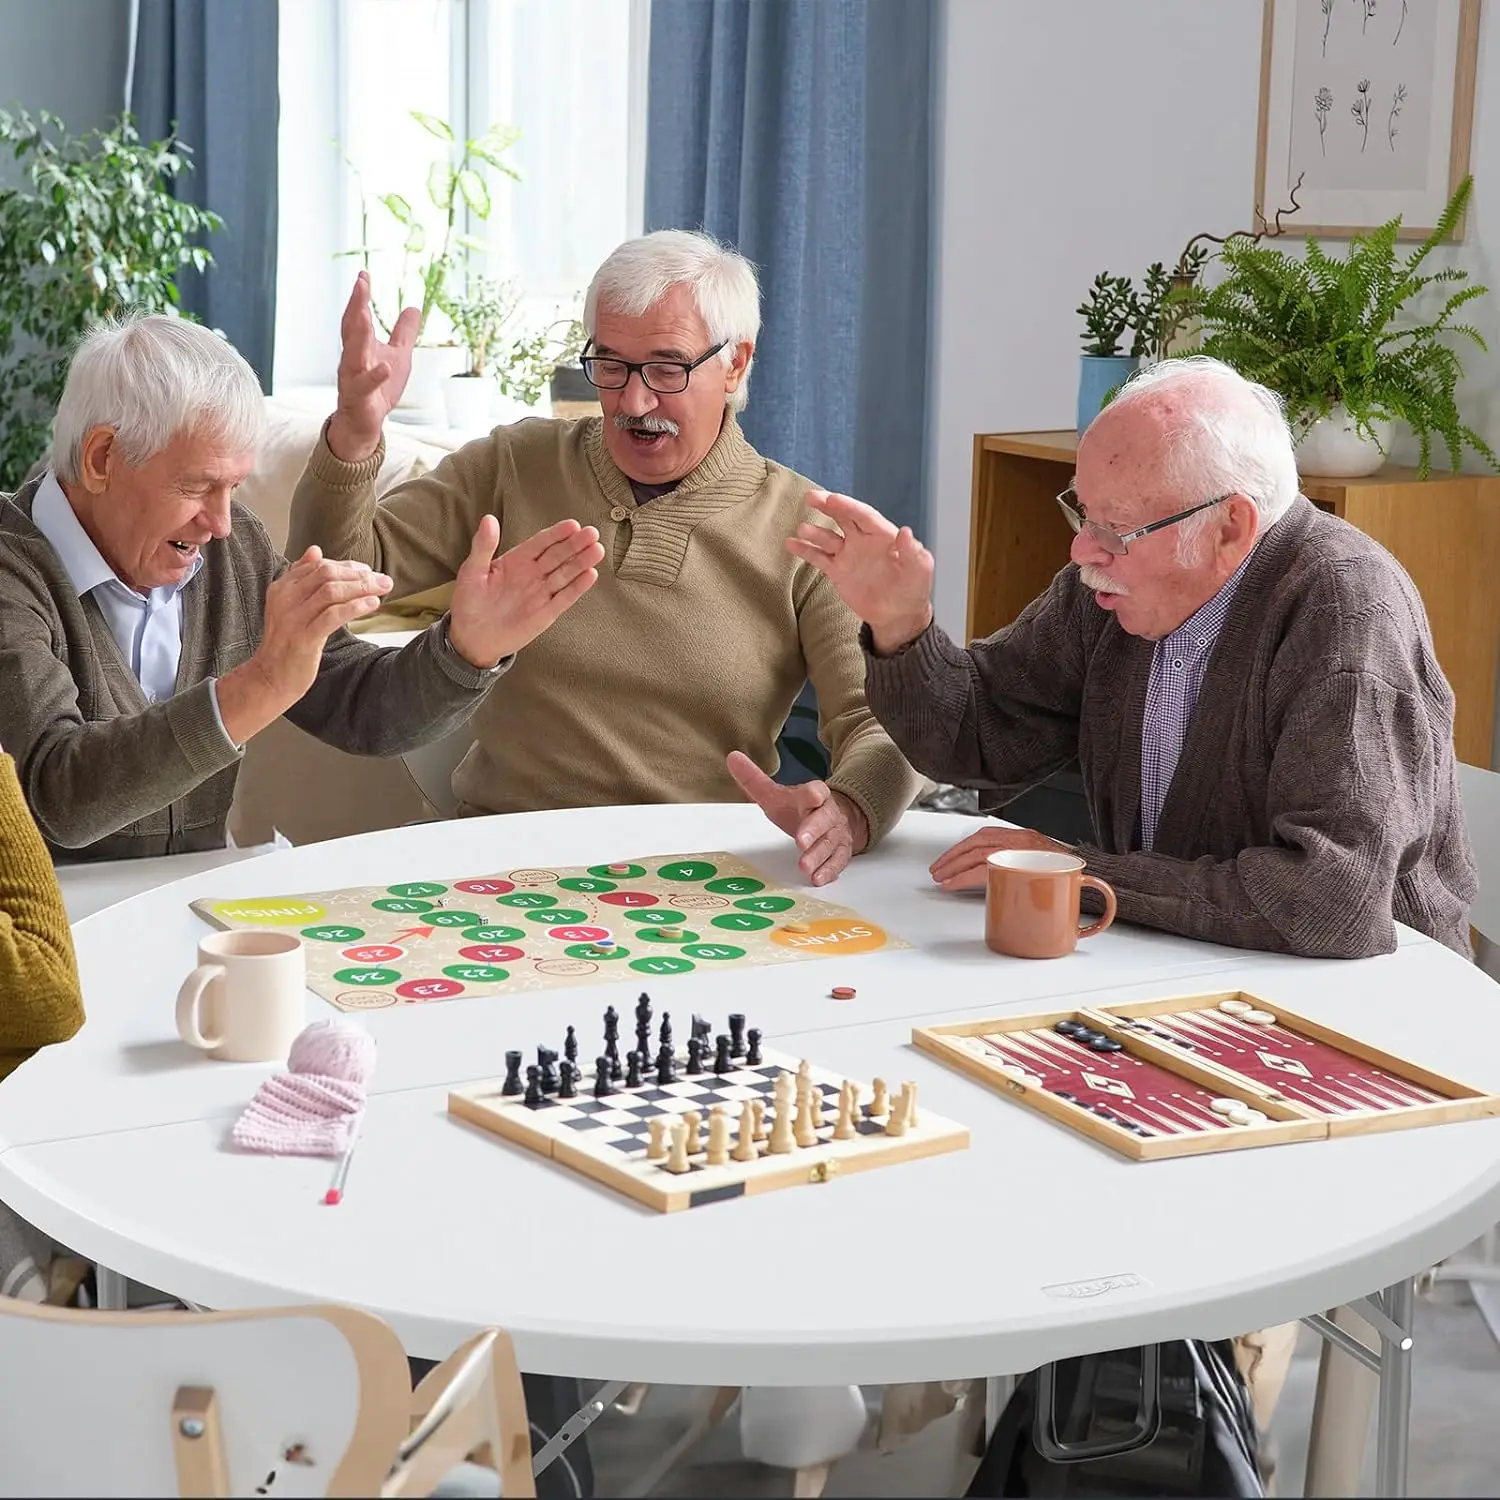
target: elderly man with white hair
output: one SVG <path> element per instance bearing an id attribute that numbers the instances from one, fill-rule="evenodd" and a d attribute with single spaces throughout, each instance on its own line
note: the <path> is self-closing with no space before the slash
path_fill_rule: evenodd
<path id="1" fill-rule="evenodd" d="M 603 419 L 522 421 L 462 447 L 429 472 L 377 497 L 384 420 L 404 390 L 417 329 L 416 310 L 402 312 L 387 344 L 375 338 L 367 279 L 360 275 L 344 315 L 337 404 L 294 496 L 291 532 L 296 546 L 316 544 L 392 575 L 398 596 L 434 589 L 452 581 L 479 518 L 493 513 L 507 538 L 571 514 L 598 528 L 606 551 L 601 584 L 527 653 L 476 717 L 477 742 L 454 775 L 461 814 L 660 802 L 717 802 L 749 796 L 798 846 L 801 868 L 813 884 L 824 884 L 892 827 L 917 791 L 917 779 L 867 708 L 857 620 L 820 572 L 787 556 L 782 540 L 804 515 L 808 481 L 755 451 L 739 428 L 760 320 L 756 273 L 744 258 L 700 233 L 661 231 L 621 244 L 599 268 L 586 294 L 584 372 L 600 393 Z M 828 779 L 790 788 L 774 783 L 777 737 L 806 681 L 815 688 L 832 767 Z"/>
<path id="2" fill-rule="evenodd" d="M 1277 398 L 1216 361 L 1199 357 L 1165 362 L 1132 380 L 1080 440 L 1074 485 L 1057 499 L 1075 534 L 1071 561 L 1011 625 L 963 649 L 932 622 L 932 557 L 912 535 L 851 498 L 819 493 L 811 501 L 839 530 L 803 524 L 787 549 L 823 572 L 862 620 L 871 707 L 918 769 L 937 779 L 1014 794 L 1078 759 L 1095 827 L 1095 842 L 1076 851 L 1118 894 L 1120 918 L 1185 936 L 1252 949 L 1348 959 L 1393 951 L 1400 921 L 1468 956 L 1467 913 L 1478 886 L 1461 814 L 1453 747 L 1454 697 L 1436 659 L 1422 601 L 1407 575 L 1375 541 L 1300 496 L 1291 438 Z M 984 884 L 985 858 L 997 848 L 1061 848 L 1035 831 L 983 829 L 937 858 L 930 874 L 946 890 Z"/>
<path id="3" fill-rule="evenodd" d="M 148 316 L 100 326 L 84 337 L 72 360 L 54 424 L 53 467 L 0 501 L 0 739 L 14 756 L 30 809 L 56 859 L 116 859 L 219 848 L 245 742 L 282 714 L 325 742 L 355 753 L 389 756 L 446 734 L 468 720 L 519 651 L 589 589 L 602 556 L 595 531 L 564 519 L 496 558 L 500 528 L 486 517 L 467 536 L 449 614 L 401 651 L 382 650 L 341 628 L 376 609 L 391 582 L 360 562 L 332 560 L 311 547 L 289 565 L 233 494 L 252 469 L 263 420 L 262 392 L 246 361 L 209 329 L 172 317 Z"/>

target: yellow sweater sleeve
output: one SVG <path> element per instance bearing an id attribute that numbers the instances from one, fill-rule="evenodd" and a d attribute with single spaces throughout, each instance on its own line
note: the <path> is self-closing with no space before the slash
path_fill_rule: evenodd
<path id="1" fill-rule="evenodd" d="M 41 1047 L 66 1040 L 78 1031 L 84 1020 L 80 984 L 66 911 L 49 854 L 25 804 L 13 759 L 0 753 L 0 1077 L 4 1077 Z"/>

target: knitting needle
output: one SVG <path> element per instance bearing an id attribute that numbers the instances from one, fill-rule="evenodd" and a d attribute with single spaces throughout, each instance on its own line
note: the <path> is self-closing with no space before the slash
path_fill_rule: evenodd
<path id="1" fill-rule="evenodd" d="M 351 1140 L 336 1169 L 332 1183 L 326 1192 L 322 1200 L 325 1205 L 336 1206 L 342 1201 L 343 1192 L 356 1142 Z"/>

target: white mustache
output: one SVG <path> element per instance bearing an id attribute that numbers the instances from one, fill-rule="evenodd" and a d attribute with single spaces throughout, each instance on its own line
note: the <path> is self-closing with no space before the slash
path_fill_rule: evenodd
<path id="1" fill-rule="evenodd" d="M 616 427 L 625 431 L 639 431 L 649 433 L 663 433 L 674 437 L 679 435 L 679 425 L 670 419 L 653 414 L 648 414 L 636 417 L 629 416 L 623 413 L 617 413 L 613 420 Z"/>
<path id="2" fill-rule="evenodd" d="M 1094 591 L 1112 594 L 1125 595 L 1129 593 L 1129 589 L 1106 572 L 1093 565 L 1081 565 L 1078 576 L 1084 585 Z"/>

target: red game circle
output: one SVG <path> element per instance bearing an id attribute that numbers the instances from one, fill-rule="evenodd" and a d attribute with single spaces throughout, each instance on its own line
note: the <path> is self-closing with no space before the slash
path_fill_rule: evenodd
<path id="1" fill-rule="evenodd" d="M 473 879 L 456 881 L 452 887 L 457 891 L 477 895 L 500 895 L 509 893 L 515 889 L 514 883 L 503 879 Z"/>
<path id="2" fill-rule="evenodd" d="M 369 943 L 354 946 L 341 950 L 341 957 L 359 965 L 380 965 L 397 961 L 405 955 L 405 949 L 389 944 Z"/>
<path id="3" fill-rule="evenodd" d="M 462 947 L 458 950 L 461 957 L 481 964 L 494 964 L 517 960 L 526 956 L 521 948 L 505 945 L 480 944 Z"/>
<path id="4" fill-rule="evenodd" d="M 618 890 L 597 895 L 596 899 L 602 903 L 623 907 L 645 907 L 659 904 L 659 897 L 645 892 Z"/>
<path id="5" fill-rule="evenodd" d="M 449 979 L 435 978 L 424 978 L 405 982 L 397 986 L 396 993 L 404 998 L 421 1001 L 429 1001 L 450 998 L 464 992 L 464 985 Z"/>
<path id="6" fill-rule="evenodd" d="M 587 925 L 561 926 L 548 929 L 548 937 L 570 943 L 590 943 L 610 936 L 610 932 L 602 927 Z"/>

